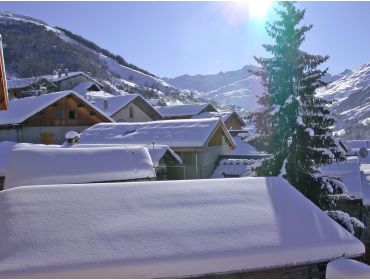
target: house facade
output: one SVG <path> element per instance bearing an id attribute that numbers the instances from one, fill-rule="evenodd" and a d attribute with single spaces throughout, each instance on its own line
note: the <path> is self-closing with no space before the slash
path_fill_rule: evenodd
<path id="1" fill-rule="evenodd" d="M 167 167 L 168 171 L 173 179 L 199 179 L 208 178 L 212 172 L 220 155 L 226 155 L 230 150 L 235 148 L 235 144 L 225 126 L 221 120 L 216 118 L 209 119 L 168 120 L 142 123 L 129 123 L 97 124 L 87 129 L 81 133 L 80 144 L 139 144 L 150 145 L 151 143 L 158 144 L 167 145 L 180 156 L 182 162 L 183 168 L 175 167 L 171 168 Z"/>
<path id="2" fill-rule="evenodd" d="M 160 113 L 145 100 L 141 95 L 137 94 L 129 94 L 124 96 L 115 96 L 107 98 L 96 98 L 91 102 L 98 108 L 117 122 L 147 122 L 151 121 L 162 120 L 163 118 Z"/>
<path id="3" fill-rule="evenodd" d="M 77 94 L 71 91 L 65 91 L 44 95 L 13 100 L 9 102 L 9 107 L 7 111 L 0 111 L 0 141 L 6 141 L 51 144 L 60 144 L 64 142 L 66 132 L 71 130 L 80 132 L 93 125 L 102 122 L 114 122 L 111 118 L 107 116 L 97 108 L 86 101 Z"/>

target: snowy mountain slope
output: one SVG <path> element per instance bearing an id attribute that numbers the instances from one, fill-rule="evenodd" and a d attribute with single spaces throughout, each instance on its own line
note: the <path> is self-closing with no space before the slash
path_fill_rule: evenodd
<path id="1" fill-rule="evenodd" d="M 7 47 L 5 50 L 5 58 L 10 76 L 19 77 L 30 75 L 32 71 L 41 74 L 49 74 L 54 70 L 62 66 L 71 70 L 80 70 L 91 73 L 102 81 L 113 83 L 113 88 L 141 87 L 142 90 L 155 91 L 160 91 L 166 94 L 169 94 L 177 90 L 176 88 L 144 70 L 134 65 L 128 63 L 122 58 L 110 53 L 87 40 L 66 30 L 52 27 L 40 20 L 29 17 L 8 12 L 0 12 L 0 33 L 3 34 L 3 40 Z M 31 36 L 30 34 L 35 34 L 26 41 L 23 48 L 16 44 L 23 38 L 27 36 Z M 32 62 L 39 61 L 43 62 L 45 58 L 45 66 L 42 62 L 36 69 L 26 69 L 34 65 Z M 22 51 L 27 53 L 31 60 L 30 62 L 20 61 L 25 57 Z M 113 57 L 106 56 L 107 53 Z M 82 40 L 75 40 L 79 38 Z"/>
<path id="2" fill-rule="evenodd" d="M 239 106 L 249 111 L 258 109 L 257 99 L 261 94 L 263 90 L 260 80 L 260 78 L 249 72 L 258 70 L 259 68 L 251 65 L 247 65 L 240 69 L 235 71 L 221 72 L 217 74 L 207 75 L 194 75 L 196 76 L 185 75 L 174 78 L 164 78 L 163 80 L 176 87 L 182 89 L 186 89 L 195 91 L 203 98 L 216 101 L 226 105 L 232 105 Z"/>
<path id="3" fill-rule="evenodd" d="M 330 108 L 337 121 L 335 127 L 335 131 L 342 136 L 349 139 L 364 139 L 370 137 L 370 63 L 369 63 L 355 69 L 327 86 L 318 90 L 318 96 L 332 101 Z"/>

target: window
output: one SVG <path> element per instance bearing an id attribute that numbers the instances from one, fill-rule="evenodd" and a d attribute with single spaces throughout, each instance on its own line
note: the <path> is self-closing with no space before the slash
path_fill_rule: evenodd
<path id="1" fill-rule="evenodd" d="M 62 110 L 55 110 L 54 113 L 54 119 L 59 120 L 63 120 L 64 118 L 64 111 Z"/>
<path id="2" fill-rule="evenodd" d="M 133 118 L 134 116 L 134 112 L 132 106 L 131 108 L 130 106 L 129 111 L 130 118 Z"/>
<path id="3" fill-rule="evenodd" d="M 69 111 L 68 116 L 69 119 L 72 120 L 78 118 L 76 116 L 76 112 L 74 111 Z"/>

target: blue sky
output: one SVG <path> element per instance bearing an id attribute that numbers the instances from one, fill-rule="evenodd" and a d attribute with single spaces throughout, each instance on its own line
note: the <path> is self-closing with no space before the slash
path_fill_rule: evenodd
<path id="1" fill-rule="evenodd" d="M 122 55 L 126 60 L 159 76 L 173 77 L 184 74 L 209 74 L 238 69 L 247 64 L 256 64 L 252 56 L 267 56 L 261 45 L 269 41 L 264 29 L 263 21 L 250 19 L 247 10 L 236 9 L 232 3 L 220 2 L 156 2 L 0 2 L 0 9 L 37 17 L 53 26 L 60 26 L 80 35 L 115 53 Z M 337 73 L 370 62 L 370 2 L 298 2 L 299 7 L 307 9 L 304 22 L 314 24 L 313 30 L 307 34 L 303 49 L 316 54 L 331 55 L 326 65 L 331 73 Z M 269 18 L 274 17 L 271 11 Z M 231 14 L 237 15 L 231 18 Z"/>

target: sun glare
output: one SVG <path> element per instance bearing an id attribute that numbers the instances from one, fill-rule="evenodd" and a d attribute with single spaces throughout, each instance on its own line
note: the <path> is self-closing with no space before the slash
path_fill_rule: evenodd
<path id="1" fill-rule="evenodd" d="M 272 6 L 273 2 L 272 0 L 241 0 L 246 4 L 250 18 L 253 19 L 262 20 L 266 18 L 268 13 Z"/>

